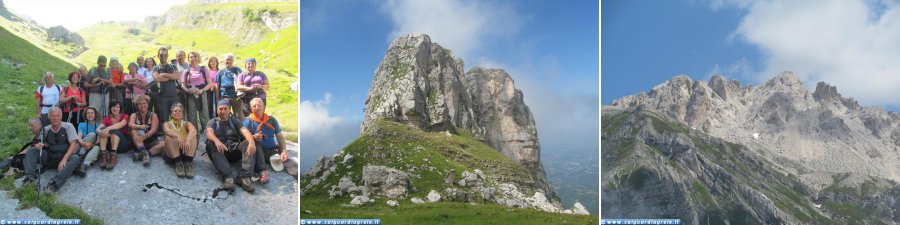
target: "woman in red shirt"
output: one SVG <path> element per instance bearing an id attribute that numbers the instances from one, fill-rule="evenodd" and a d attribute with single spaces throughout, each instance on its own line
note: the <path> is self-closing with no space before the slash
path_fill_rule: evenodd
<path id="1" fill-rule="evenodd" d="M 61 106 L 63 113 L 63 121 L 76 125 L 84 121 L 84 118 L 81 118 L 80 113 L 83 108 L 87 105 L 85 92 L 80 86 L 81 74 L 77 71 L 73 72 L 69 73 L 68 79 L 71 84 L 67 87 L 63 88 L 60 98 L 59 105 Z"/>
<path id="2" fill-rule="evenodd" d="M 101 157 L 100 168 L 113 169 L 117 162 L 117 152 L 120 151 L 125 152 L 130 144 L 125 135 L 129 133 L 129 128 L 127 127 L 129 119 L 129 115 L 121 113 L 121 103 L 113 100 L 110 104 L 109 110 L 110 114 L 101 121 L 101 126 L 96 130 L 100 137 L 100 147 Z M 111 151 L 107 151 L 106 148 L 111 148 Z"/>

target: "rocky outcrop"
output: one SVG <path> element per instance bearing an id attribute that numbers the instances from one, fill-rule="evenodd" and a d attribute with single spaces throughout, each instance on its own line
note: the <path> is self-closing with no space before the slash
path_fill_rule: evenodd
<path id="1" fill-rule="evenodd" d="M 154 32 L 163 27 L 168 27 L 173 29 L 200 30 L 217 30 L 236 43 L 244 44 L 255 43 L 263 39 L 266 34 L 292 26 L 297 22 L 296 12 L 283 12 L 266 6 L 249 8 L 245 6 L 237 7 L 197 7 L 197 4 L 219 4 L 218 0 L 198 2 L 174 6 L 163 15 L 148 17 L 143 20 L 142 27 Z M 230 2 L 249 2 L 247 1 L 226 1 Z M 217 18 L 212 20 L 207 18 Z"/>
<path id="2" fill-rule="evenodd" d="M 604 146 L 601 158 L 604 171 L 602 176 L 602 216 L 639 218 L 672 215 L 687 221 L 708 221 L 729 220 L 735 215 L 747 215 L 745 222 L 766 224 L 881 223 L 895 221 L 900 212 L 896 211 L 897 198 L 891 196 L 900 192 L 900 163 L 895 159 L 900 158 L 900 116 L 877 107 L 861 107 L 854 99 L 840 95 L 839 88 L 820 81 L 813 91 L 808 90 L 797 74 L 785 71 L 759 86 L 742 86 L 736 81 L 730 81 L 714 75 L 709 82 L 692 80 L 686 76 L 677 76 L 653 88 L 648 93 L 639 93 L 614 100 L 611 106 L 604 106 L 601 136 Z M 866 211 L 856 221 L 841 211 L 844 206 L 858 207 Z M 840 180 L 847 174 L 860 180 L 848 184 Z M 799 211 L 784 205 L 805 207 Z M 728 208 L 722 208 L 721 202 L 730 202 Z"/>
<path id="3" fill-rule="evenodd" d="M 427 131 L 445 131 L 449 134 L 457 129 L 462 129 L 496 149 L 511 159 L 525 166 L 534 179 L 535 186 L 547 196 L 555 196 L 540 162 L 540 145 L 534 120 L 531 112 L 524 102 L 522 92 L 516 88 L 509 74 L 499 69 L 475 68 L 464 74 L 462 59 L 456 58 L 450 50 L 432 42 L 429 36 L 419 33 L 412 33 L 400 37 L 393 41 L 386 54 L 376 70 L 365 104 L 365 118 L 361 127 L 362 132 L 368 132 L 375 121 L 385 119 L 399 122 Z M 551 197 L 551 201 L 556 202 L 555 198 Z"/>
<path id="4" fill-rule="evenodd" d="M 362 178 L 366 188 L 366 195 L 375 194 L 375 193 L 383 195 L 389 198 L 396 198 L 405 197 L 408 191 L 410 185 L 409 180 L 409 174 L 402 171 L 382 166 L 365 166 L 363 169 L 363 173 Z"/>
<path id="5" fill-rule="evenodd" d="M 48 40 L 51 41 L 59 42 L 67 44 L 71 43 L 76 45 L 83 46 L 85 43 L 84 39 L 79 35 L 77 33 L 71 32 L 65 28 L 61 26 L 55 26 L 47 29 Z"/>

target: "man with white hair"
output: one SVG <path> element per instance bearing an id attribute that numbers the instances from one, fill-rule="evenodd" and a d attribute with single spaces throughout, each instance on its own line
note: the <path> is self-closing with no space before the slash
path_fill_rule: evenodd
<path id="1" fill-rule="evenodd" d="M 54 106 L 49 111 L 50 125 L 44 127 L 41 136 L 41 142 L 28 149 L 24 163 L 25 171 L 25 178 L 23 182 L 26 184 L 34 182 L 38 178 L 40 166 L 45 166 L 51 168 L 55 168 L 59 173 L 51 179 L 50 183 L 46 187 L 48 191 L 52 193 L 57 191 L 66 181 L 80 163 L 81 159 L 79 155 L 75 154 L 77 135 L 75 127 L 70 123 L 66 122 L 62 122 L 62 111 L 59 107 Z"/>
<path id="2" fill-rule="evenodd" d="M 234 65 L 235 55 L 229 53 L 224 56 L 225 64 L 225 69 L 219 70 L 216 76 L 216 81 L 220 86 L 219 88 L 218 99 L 228 100 L 232 113 L 238 118 L 244 118 L 245 116 L 243 110 L 244 104 L 239 100 L 235 85 L 235 80 L 242 72 L 241 68 Z"/>

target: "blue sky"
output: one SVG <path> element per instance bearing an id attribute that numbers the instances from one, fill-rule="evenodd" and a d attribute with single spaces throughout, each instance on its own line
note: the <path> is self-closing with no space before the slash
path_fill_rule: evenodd
<path id="1" fill-rule="evenodd" d="M 649 1 L 645 0 L 625 1 L 604 1 L 601 15 L 602 23 L 602 104 L 610 104 L 614 99 L 648 90 L 678 74 L 685 74 L 694 79 L 708 80 L 712 74 L 721 74 L 727 78 L 740 80 L 742 84 L 758 85 L 786 70 L 796 73 L 811 92 L 817 82 L 823 81 L 836 86 L 843 97 L 852 97 L 865 106 L 880 106 L 896 112 L 900 103 L 900 83 L 900 44 L 900 11 L 897 1 L 883 0 L 768 1 L 718 0 Z"/>
<path id="2" fill-rule="evenodd" d="M 303 1 L 300 13 L 301 107 L 300 130 L 304 169 L 319 155 L 331 155 L 357 137 L 363 114 L 364 101 L 376 68 L 393 38 L 409 32 L 419 31 L 429 34 L 434 41 L 450 49 L 464 60 L 467 69 L 477 66 L 502 68 L 508 71 L 524 94 L 526 102 L 534 113 L 544 155 L 559 151 L 597 151 L 599 101 L 598 32 L 598 6 L 596 1 L 574 1 L 566 2 L 544 1 L 347 1 Z"/>

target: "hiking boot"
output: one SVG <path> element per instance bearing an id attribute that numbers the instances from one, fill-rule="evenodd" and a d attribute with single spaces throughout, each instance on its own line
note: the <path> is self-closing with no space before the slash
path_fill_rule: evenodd
<path id="1" fill-rule="evenodd" d="M 37 177 L 33 175 L 26 175 L 22 182 L 22 186 L 25 186 L 31 184 L 36 184 L 37 182 Z"/>
<path id="2" fill-rule="evenodd" d="M 111 170 L 116 166 L 117 162 L 117 153 L 111 153 L 110 152 L 109 161 L 107 165 L 107 169 Z"/>
<path id="3" fill-rule="evenodd" d="M 86 171 L 85 167 L 88 165 L 83 164 L 79 166 L 73 171 L 73 174 L 82 178 L 84 178 L 86 175 Z"/>
<path id="4" fill-rule="evenodd" d="M 54 195 L 58 192 L 59 188 L 55 181 L 51 181 L 45 188 L 45 192 L 49 195 Z"/>
<path id="5" fill-rule="evenodd" d="M 251 193 L 255 191 L 255 188 L 252 183 L 249 177 L 241 177 L 239 179 L 238 177 L 237 184 L 243 189 L 246 191 Z"/>
<path id="6" fill-rule="evenodd" d="M 149 166 L 150 162 L 150 158 L 149 151 L 148 153 L 145 149 L 142 154 L 143 154 L 142 161 L 143 166 Z"/>
<path id="7" fill-rule="evenodd" d="M 133 153 L 133 157 L 132 158 L 133 162 L 136 162 L 141 160 L 141 156 L 143 152 L 137 152 L 137 151 Z"/>
<path id="8" fill-rule="evenodd" d="M 262 184 L 267 184 L 269 180 L 268 171 L 269 170 L 264 170 L 260 173 L 259 178 L 259 182 Z"/>
<path id="9" fill-rule="evenodd" d="M 108 152 L 106 151 L 101 151 L 100 156 L 101 154 L 101 158 L 99 164 L 98 164 L 101 169 L 106 169 L 106 165 L 107 165 L 109 159 Z"/>
<path id="10" fill-rule="evenodd" d="M 226 178 L 224 182 L 223 181 L 223 185 L 225 189 L 230 191 L 233 190 L 234 186 L 234 179 L 232 178 Z"/>
<path id="11" fill-rule="evenodd" d="M 187 178 L 193 178 L 194 176 L 192 161 L 187 161 L 183 163 L 184 167 L 185 175 Z"/>
<path id="12" fill-rule="evenodd" d="M 180 178 L 185 176 L 185 171 L 184 162 L 182 161 L 177 161 L 175 171 L 176 169 L 176 175 Z"/>

